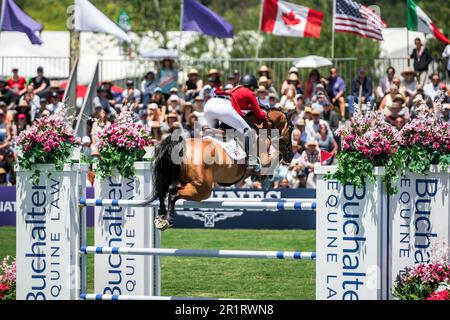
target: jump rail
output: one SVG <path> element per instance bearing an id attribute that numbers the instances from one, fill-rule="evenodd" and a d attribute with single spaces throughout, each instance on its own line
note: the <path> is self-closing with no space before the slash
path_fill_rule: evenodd
<path id="1" fill-rule="evenodd" d="M 211 198 L 200 202 L 184 200 L 179 200 L 176 204 L 176 208 L 180 209 L 197 208 L 210 208 L 233 209 L 249 209 L 272 210 L 290 210 L 299 211 L 308 210 L 308 211 L 316 209 L 316 203 L 317 202 L 305 199 L 299 199 L 302 201 L 285 201 L 277 199 L 251 199 L 245 200 L 241 199 L 215 198 Z M 80 199 L 80 205 L 84 206 L 113 207 L 150 207 L 154 208 L 159 207 L 159 203 L 146 200 L 129 200 L 107 199 L 84 199 Z"/>
<path id="2" fill-rule="evenodd" d="M 83 254 L 106 254 L 129 255 L 141 255 L 164 256 L 174 256 L 197 257 L 226 258 L 250 258 L 273 259 L 307 260 L 315 260 L 316 256 L 316 252 L 282 251 L 257 251 L 235 250 L 203 250 L 181 249 L 173 249 L 151 248 L 152 249 L 140 248 L 114 247 L 102 247 L 89 246 L 85 247 L 81 247 L 79 251 Z"/>
<path id="3" fill-rule="evenodd" d="M 237 299 L 215 298 L 211 298 L 187 297 L 165 296 L 140 296 L 118 295 L 96 294 L 81 294 L 80 297 L 81 300 L 110 300 L 108 301 L 115 300 L 205 300 L 209 301 L 224 300 L 235 300 Z"/>

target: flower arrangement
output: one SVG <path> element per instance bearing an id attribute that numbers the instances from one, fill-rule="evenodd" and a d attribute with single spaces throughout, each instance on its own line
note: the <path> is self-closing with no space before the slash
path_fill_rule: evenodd
<path id="1" fill-rule="evenodd" d="M 445 244 L 433 246 L 429 263 L 418 264 L 411 268 L 406 268 L 404 273 L 397 277 L 395 285 L 393 289 L 393 296 L 398 299 L 403 300 L 450 300 L 450 266 L 448 263 L 448 258 L 449 250 Z"/>
<path id="2" fill-rule="evenodd" d="M 421 113 L 409 123 L 404 126 L 400 132 L 400 143 L 399 154 L 402 158 L 404 162 L 404 172 L 407 168 L 410 172 L 425 174 L 429 169 L 430 165 L 437 165 L 448 166 L 450 163 L 450 125 L 441 121 L 428 113 Z"/>
<path id="3" fill-rule="evenodd" d="M 112 175 L 114 168 L 123 176 L 130 179 L 135 173 L 134 162 L 138 161 L 142 161 L 146 152 L 144 148 L 151 145 L 151 132 L 140 124 L 133 123 L 132 111 L 123 111 L 117 118 L 115 122 L 103 130 L 99 132 L 98 137 L 97 147 L 100 158 L 95 160 L 96 166 L 95 173 L 104 178 Z"/>
<path id="4" fill-rule="evenodd" d="M 35 121 L 31 127 L 24 131 L 22 131 L 16 141 L 19 150 L 21 151 L 18 158 L 19 166 L 25 169 L 31 170 L 38 164 L 55 164 L 56 170 L 62 170 L 64 164 L 69 158 L 75 146 L 79 145 L 80 141 L 75 132 L 72 128 L 69 121 L 64 121 L 64 111 L 52 115 L 40 118 Z M 35 184 L 38 182 L 40 172 L 36 169 L 30 180 Z"/>
<path id="5" fill-rule="evenodd" d="M 400 165 L 400 160 L 397 154 L 397 150 L 399 146 L 397 134 L 391 125 L 385 121 L 384 115 L 380 112 L 374 112 L 366 116 L 359 114 L 354 116 L 349 127 L 342 128 L 337 130 L 336 134 L 341 136 L 342 140 L 342 152 L 338 154 L 339 165 L 335 173 L 327 175 L 326 179 L 335 179 L 342 183 L 350 183 L 357 187 L 361 187 L 366 180 L 375 181 L 374 170 L 376 166 L 384 166 L 386 170 L 383 180 L 388 183 L 388 191 L 394 192 L 389 187 L 391 182 L 394 182 L 397 178 L 397 172 Z"/>
<path id="6" fill-rule="evenodd" d="M 0 267 L 0 300 L 15 300 L 16 294 L 16 261 L 12 257 L 8 256 L 4 258 L 4 259 Z"/>

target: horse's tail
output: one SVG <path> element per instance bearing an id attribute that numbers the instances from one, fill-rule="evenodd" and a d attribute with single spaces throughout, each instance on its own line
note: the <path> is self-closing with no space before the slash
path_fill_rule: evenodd
<path id="1" fill-rule="evenodd" d="M 181 161 L 183 154 L 183 149 L 181 144 L 184 143 L 182 137 L 175 139 L 171 136 L 167 136 L 157 148 L 155 152 L 155 158 L 153 170 L 153 189 L 151 197 L 151 201 L 160 200 L 160 209 L 162 209 L 164 205 L 164 199 L 168 192 L 171 185 L 178 181 L 180 175 Z M 174 150 L 181 146 L 180 151 Z M 172 160 L 172 154 L 174 154 L 174 158 Z"/>

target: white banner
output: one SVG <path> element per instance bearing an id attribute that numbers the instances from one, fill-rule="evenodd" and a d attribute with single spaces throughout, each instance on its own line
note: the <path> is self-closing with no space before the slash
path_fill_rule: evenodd
<path id="1" fill-rule="evenodd" d="M 39 183 L 33 187 L 29 179 L 34 172 L 17 170 L 17 203 L 16 220 L 17 246 L 16 250 L 17 260 L 17 300 L 78 300 L 80 279 L 79 268 L 79 210 L 78 201 L 80 197 L 84 197 L 86 180 L 86 166 L 82 166 L 81 174 L 79 164 L 66 164 L 62 172 L 55 171 L 54 165 L 38 165 L 37 169 L 41 171 Z"/>
<path id="2" fill-rule="evenodd" d="M 450 176 L 448 171 L 441 171 L 434 165 L 427 175 L 410 174 L 398 180 L 397 185 L 399 192 L 390 198 L 389 208 L 391 222 L 389 255 L 390 261 L 390 281 L 392 286 L 398 275 L 403 274 L 406 267 L 411 267 L 416 264 L 429 262 L 432 248 L 444 244 L 449 245 L 450 213 L 450 203 L 449 199 L 450 183 Z"/>
<path id="3" fill-rule="evenodd" d="M 142 248 L 149 248 L 153 246 L 153 223 L 154 219 L 152 209 L 148 208 L 95 207 L 95 246 Z M 156 259 L 159 263 L 159 259 L 147 256 L 95 255 L 95 292 L 103 294 L 136 295 L 154 295 L 152 266 Z M 136 176 L 130 179 L 124 178 L 117 174 L 104 180 L 96 179 L 95 184 L 95 199 L 117 199 L 138 200 L 149 199 L 152 189 L 151 162 L 138 162 L 134 165 L 136 169 Z"/>
<path id="4" fill-rule="evenodd" d="M 381 168 L 376 168 L 376 183 L 367 182 L 362 188 L 356 188 L 349 184 L 343 185 L 334 180 L 325 180 L 324 176 L 329 171 L 334 172 L 337 168 L 329 166 L 324 167 L 318 166 L 314 168 L 317 176 L 317 202 L 316 249 L 317 253 L 316 268 L 316 300 L 373 300 L 386 299 L 387 295 L 384 280 L 386 276 L 385 271 L 387 264 L 385 260 L 385 253 L 387 245 L 385 229 L 387 225 L 386 218 L 386 205 L 387 199 L 384 186 L 381 180 Z"/>

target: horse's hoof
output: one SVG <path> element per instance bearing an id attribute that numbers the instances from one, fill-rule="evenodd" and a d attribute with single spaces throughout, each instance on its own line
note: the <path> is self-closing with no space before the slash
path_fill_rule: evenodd
<path id="1" fill-rule="evenodd" d="M 170 226 L 169 222 L 168 221 L 161 218 L 156 218 L 154 224 L 155 222 L 155 226 L 158 230 L 163 231 L 169 228 Z"/>

